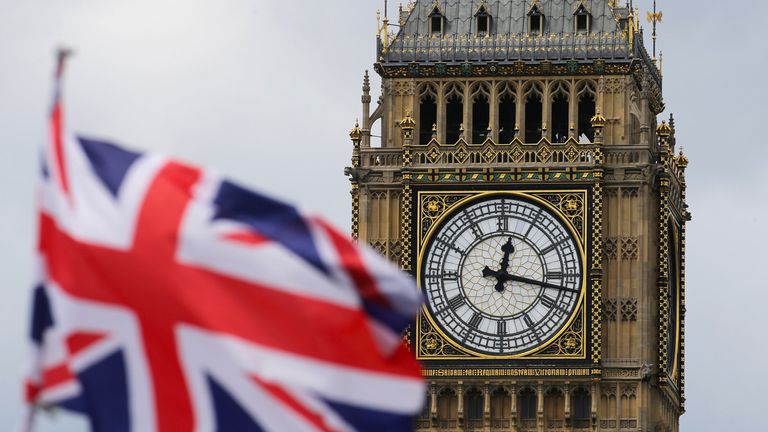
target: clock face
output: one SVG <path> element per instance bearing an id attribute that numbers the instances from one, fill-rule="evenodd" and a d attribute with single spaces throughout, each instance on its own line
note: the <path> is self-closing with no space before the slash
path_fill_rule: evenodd
<path id="1" fill-rule="evenodd" d="M 583 262 L 577 240 L 563 222 L 542 204 L 509 195 L 480 198 L 450 215 L 433 233 L 423 256 L 421 272 L 421 283 L 427 297 L 427 306 L 431 316 L 444 333 L 456 343 L 473 352 L 491 356 L 513 356 L 532 351 L 552 340 L 569 321 L 575 310 L 584 289 Z"/>

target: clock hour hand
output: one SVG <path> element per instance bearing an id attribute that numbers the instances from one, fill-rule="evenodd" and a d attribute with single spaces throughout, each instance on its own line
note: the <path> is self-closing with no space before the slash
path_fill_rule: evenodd
<path id="1" fill-rule="evenodd" d="M 501 249 L 504 255 L 501 262 L 501 266 L 500 273 L 507 273 L 508 271 L 510 255 L 516 251 L 512 243 L 512 237 L 510 237 L 507 243 L 503 245 Z"/>
<path id="2" fill-rule="evenodd" d="M 509 274 L 501 271 L 495 271 L 491 270 L 487 265 L 483 271 L 483 277 L 488 278 L 492 277 L 497 279 L 497 283 L 495 289 L 499 292 L 503 292 L 505 288 L 504 284 L 506 280 L 504 276 Z"/>
<path id="3" fill-rule="evenodd" d="M 502 293 L 505 289 L 504 285 L 510 275 L 509 275 L 508 271 L 510 258 L 510 254 L 514 253 L 515 249 L 512 243 L 512 237 L 510 237 L 507 243 L 503 245 L 501 249 L 504 255 L 500 264 L 502 268 L 498 271 L 494 271 L 487 266 L 483 269 L 483 277 L 487 278 L 492 277 L 497 279 L 497 283 L 495 286 L 496 291 Z"/>

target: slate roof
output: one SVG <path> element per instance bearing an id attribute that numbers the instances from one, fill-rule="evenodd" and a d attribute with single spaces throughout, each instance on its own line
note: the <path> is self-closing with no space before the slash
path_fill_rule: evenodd
<path id="1" fill-rule="evenodd" d="M 626 19 L 628 12 L 625 8 L 612 8 L 606 0 L 417 0 L 405 23 L 387 49 L 380 47 L 379 58 L 382 65 L 415 62 L 434 62 L 457 63 L 471 61 L 491 61 L 592 60 L 596 59 L 617 60 L 630 59 L 632 55 L 627 37 L 619 25 L 618 18 Z M 534 4 L 545 17 L 543 35 L 529 35 L 528 30 L 528 14 Z M 445 18 L 443 37 L 430 36 L 429 17 L 436 3 Z M 483 3 L 492 18 L 490 35 L 477 35 L 475 15 Z M 591 15 L 590 33 L 575 33 L 575 13 L 582 3 Z"/>

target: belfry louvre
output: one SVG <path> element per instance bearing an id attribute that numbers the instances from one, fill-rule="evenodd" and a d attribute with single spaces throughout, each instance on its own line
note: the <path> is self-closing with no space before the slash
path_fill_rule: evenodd
<path id="1" fill-rule="evenodd" d="M 421 314 L 404 336 L 405 342 L 422 364 L 429 387 L 425 409 L 414 421 L 418 431 L 679 431 L 679 417 L 684 412 L 685 268 L 686 223 L 691 219 L 685 203 L 687 159 L 676 144 L 674 118 L 659 119 L 663 111 L 661 60 L 646 50 L 636 9 L 607 0 L 444 0 L 410 2 L 391 23 L 388 16 L 380 18 L 374 69 L 382 79 L 381 97 L 373 107 L 369 75 L 364 77 L 361 122 L 352 129 L 352 166 L 346 170 L 352 185 L 352 235 L 369 244 L 416 277 L 427 301 Z"/>

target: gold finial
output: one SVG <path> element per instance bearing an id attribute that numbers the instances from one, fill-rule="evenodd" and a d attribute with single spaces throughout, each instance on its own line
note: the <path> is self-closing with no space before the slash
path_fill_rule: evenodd
<path id="1" fill-rule="evenodd" d="M 607 122 L 606 118 L 602 115 L 600 110 L 598 108 L 595 115 L 591 118 L 591 123 L 593 128 L 600 129 L 604 128 L 604 127 Z"/>
<path id="2" fill-rule="evenodd" d="M 432 136 L 433 138 L 437 137 L 438 132 L 437 125 L 436 123 L 433 123 L 432 128 Z"/>
<path id="3" fill-rule="evenodd" d="M 668 138 L 671 134 L 672 132 L 672 128 L 668 125 L 666 121 L 662 121 L 662 122 L 657 128 L 657 133 L 660 137 L 664 138 Z"/>
<path id="4" fill-rule="evenodd" d="M 464 125 L 462 122 L 459 126 L 459 132 L 462 133 L 465 131 Z"/>
<path id="5" fill-rule="evenodd" d="M 359 126 L 359 121 L 356 117 L 354 128 L 350 130 L 350 138 L 354 141 L 360 141 L 362 137 L 362 131 Z"/>
<path id="6" fill-rule="evenodd" d="M 381 14 L 380 10 L 377 10 L 376 15 L 376 34 L 377 38 L 381 38 Z"/>
<path id="7" fill-rule="evenodd" d="M 662 22 L 663 16 L 662 12 L 657 10 L 656 0 L 654 0 L 653 7 L 653 12 L 647 12 L 647 21 L 653 25 L 653 31 L 652 35 L 653 45 L 653 59 L 655 64 L 656 57 L 656 53 L 657 27 L 657 23 Z"/>
<path id="8" fill-rule="evenodd" d="M 636 31 L 639 30 L 640 26 L 639 16 L 639 8 L 637 7 L 635 7 L 634 16 L 635 27 Z"/>
<path id="9" fill-rule="evenodd" d="M 679 153 L 676 159 L 679 166 L 684 169 L 688 166 L 689 162 L 688 158 L 685 156 L 683 146 L 681 146 Z"/>
<path id="10" fill-rule="evenodd" d="M 384 51 L 388 50 L 389 46 L 389 20 L 386 13 L 386 9 L 383 21 L 383 26 L 382 30 L 384 34 L 383 37 L 383 47 Z"/>
<path id="11" fill-rule="evenodd" d="M 399 124 L 402 129 L 405 130 L 412 130 L 416 127 L 416 123 L 415 119 L 411 116 L 411 112 L 407 111 L 405 116 L 401 121 Z"/>

